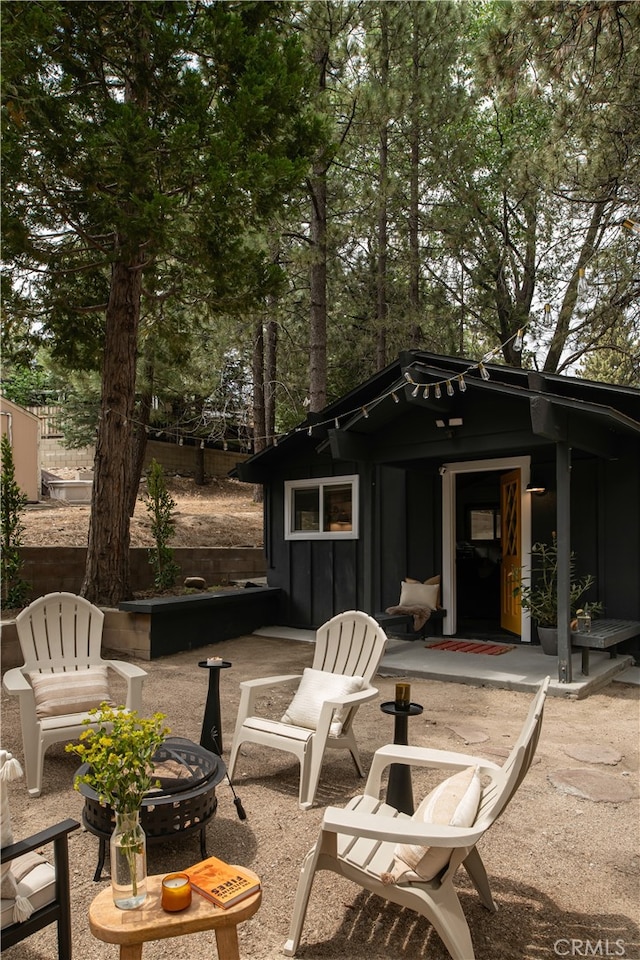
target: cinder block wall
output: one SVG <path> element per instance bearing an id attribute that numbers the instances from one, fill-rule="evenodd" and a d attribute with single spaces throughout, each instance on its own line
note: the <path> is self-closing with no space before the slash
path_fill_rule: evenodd
<path id="1" fill-rule="evenodd" d="M 204 578 L 208 586 L 222 586 L 237 580 L 248 580 L 266 576 L 266 562 L 262 548 L 174 548 L 173 555 L 181 570 L 176 580 L 176 586 L 181 586 L 186 576 L 199 576 Z M 32 599 L 54 591 L 79 592 L 84 575 L 86 555 L 86 547 L 21 547 L 20 553 L 24 563 L 20 574 L 31 586 L 30 594 Z M 153 572 L 148 560 L 148 548 L 132 548 L 130 552 L 131 570 L 131 586 L 133 591 L 150 590 L 153 586 Z"/>
<path id="2" fill-rule="evenodd" d="M 160 463 L 167 474 L 179 474 L 183 476 L 191 476 L 195 473 L 197 449 L 192 446 L 169 443 L 149 439 L 147 443 L 143 468 L 143 474 L 153 458 Z M 95 452 L 95 448 L 90 447 L 74 450 L 64 448 L 58 438 L 50 437 L 43 437 L 40 442 L 40 452 L 41 468 L 54 474 L 57 469 L 93 469 Z M 247 459 L 248 454 L 214 449 L 204 449 L 204 471 L 206 476 L 227 476 L 236 464 Z"/>

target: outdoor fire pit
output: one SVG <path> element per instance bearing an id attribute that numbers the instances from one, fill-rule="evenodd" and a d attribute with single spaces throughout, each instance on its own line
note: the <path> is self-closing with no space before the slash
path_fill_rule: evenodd
<path id="1" fill-rule="evenodd" d="M 226 774 L 226 767 L 221 757 L 186 739 L 173 737 L 167 739 L 155 756 L 155 774 L 162 786 L 147 793 L 142 803 L 140 821 L 146 835 L 147 843 L 151 844 L 196 831 L 200 833 L 201 860 L 206 858 L 206 828 L 209 821 L 215 814 L 217 807 L 216 787 Z M 100 802 L 95 791 L 86 784 L 80 784 L 80 793 L 85 799 L 82 821 L 87 830 L 99 838 L 99 858 L 94 880 L 98 881 L 101 877 L 107 846 L 115 825 L 115 814 L 111 807 Z M 90 766 L 84 763 L 78 770 L 76 775 L 86 774 Z"/>

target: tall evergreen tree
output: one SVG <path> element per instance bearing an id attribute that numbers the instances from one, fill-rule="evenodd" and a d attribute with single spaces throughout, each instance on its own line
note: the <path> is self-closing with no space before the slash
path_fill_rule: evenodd
<path id="1" fill-rule="evenodd" d="M 155 295 L 165 300 L 189 284 L 195 298 L 205 290 L 212 309 L 247 298 L 269 278 L 257 228 L 302 176 L 317 139 L 316 127 L 305 114 L 305 69 L 298 43 L 286 29 L 286 5 L 248 2 L 34 2 L 26 4 L 10 1 L 2 4 L 4 93 L 3 162 L 5 256 L 23 276 L 28 275 L 44 306 L 45 323 L 58 352 L 101 369 L 102 384 L 86 574 L 81 592 L 94 602 L 112 605 L 129 595 L 129 492 L 135 482 L 131 457 L 140 311 L 147 275 L 153 267 Z M 163 336 L 161 323 L 152 334 Z"/>

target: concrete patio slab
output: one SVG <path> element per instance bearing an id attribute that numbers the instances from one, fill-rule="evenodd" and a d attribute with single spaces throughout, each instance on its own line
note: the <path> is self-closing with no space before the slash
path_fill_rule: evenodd
<path id="1" fill-rule="evenodd" d="M 386 652 L 379 671 L 381 676 L 414 677 L 523 691 L 533 691 L 547 674 L 552 678 L 548 695 L 581 699 L 600 689 L 622 674 L 631 674 L 630 684 L 635 682 L 632 671 L 640 669 L 633 666 L 633 657 L 624 655 L 612 659 L 607 652 L 591 651 L 589 677 L 581 674 L 581 653 L 572 654 L 572 683 L 559 682 L 556 658 L 544 654 L 540 646 L 517 645 L 511 650 L 499 656 L 435 650 L 426 646 L 424 641 L 389 638 Z M 314 642 L 314 631 L 274 626 L 254 631 L 257 636 L 286 638 Z"/>

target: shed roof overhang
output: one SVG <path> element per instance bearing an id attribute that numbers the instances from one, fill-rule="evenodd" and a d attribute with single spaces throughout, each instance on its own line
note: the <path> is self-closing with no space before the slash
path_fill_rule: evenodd
<path id="1" fill-rule="evenodd" d="M 575 450 L 604 459 L 616 459 L 640 440 L 640 391 L 495 365 L 485 364 L 490 378 L 484 380 L 477 366 L 470 367 L 467 361 L 415 351 L 402 354 L 399 360 L 319 414 L 313 414 L 278 443 L 237 466 L 235 474 L 248 482 L 264 482 L 281 458 L 313 451 L 331 455 L 334 459 L 409 466 L 418 462 L 464 459 L 530 452 L 535 448 L 562 442 Z M 439 399 L 434 396 L 434 384 L 441 384 Z M 445 389 L 449 381 L 453 390 Z"/>

